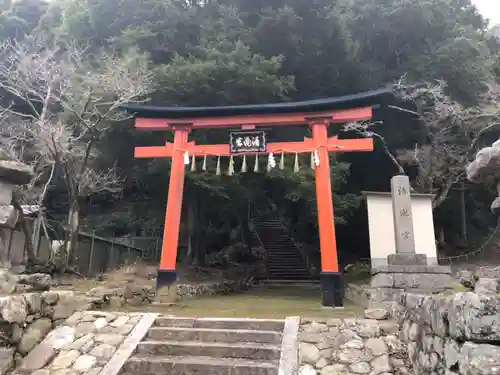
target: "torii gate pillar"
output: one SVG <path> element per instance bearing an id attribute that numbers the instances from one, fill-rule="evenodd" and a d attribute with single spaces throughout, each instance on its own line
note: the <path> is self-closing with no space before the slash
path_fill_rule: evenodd
<path id="1" fill-rule="evenodd" d="M 169 299 L 175 301 L 176 297 L 175 283 L 177 279 L 176 266 L 180 224 L 182 209 L 183 194 L 185 177 L 185 167 L 183 154 L 187 144 L 188 137 L 190 130 L 188 126 L 184 125 L 173 126 L 174 137 L 170 178 L 163 236 L 160 264 L 157 276 L 157 287 L 166 286 Z"/>
<path id="2" fill-rule="evenodd" d="M 336 241 L 334 218 L 331 183 L 329 156 L 327 145 L 328 141 L 328 135 L 327 133 L 329 121 L 325 120 L 316 120 L 310 123 L 313 141 L 317 148 L 320 164 L 316 166 L 315 171 L 318 220 L 321 255 L 321 280 L 322 302 L 323 306 L 334 306 L 339 307 L 343 305 L 343 291 L 342 278 L 339 269 Z"/>

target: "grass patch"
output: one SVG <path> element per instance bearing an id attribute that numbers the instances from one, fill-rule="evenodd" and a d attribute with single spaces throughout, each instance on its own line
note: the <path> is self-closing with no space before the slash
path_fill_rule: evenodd
<path id="1" fill-rule="evenodd" d="M 454 293 L 457 293 L 470 291 L 470 289 L 465 287 L 464 285 L 457 283 L 452 285 L 452 289 Z"/>
<path id="2" fill-rule="evenodd" d="M 238 294 L 205 297 L 185 300 L 173 306 L 158 305 L 128 306 L 122 309 L 127 311 L 156 312 L 170 315 L 190 317 L 231 317 L 280 319 L 290 316 L 300 316 L 304 318 L 335 318 L 358 317 L 363 315 L 364 309 L 360 306 L 356 305 L 346 300 L 344 309 L 324 309 L 321 304 L 321 295 L 319 286 L 314 287 L 274 286 L 256 286 L 245 292 Z M 125 267 L 105 274 L 100 277 L 85 279 L 79 279 L 73 277 L 61 280 L 61 285 L 53 290 L 71 290 L 80 295 L 87 293 L 91 288 L 102 287 L 109 289 L 118 288 L 132 283 L 136 286 L 146 286 L 154 288 L 156 282 L 146 277 L 149 272 L 147 268 L 151 266 Z M 224 278 L 220 270 L 208 270 L 208 272 L 197 272 L 192 268 L 179 269 L 180 283 L 187 283 L 194 284 L 209 281 L 214 281 Z M 353 272 L 348 279 L 355 279 L 360 285 L 366 283 L 370 279 L 362 278 L 359 272 Z M 239 270 L 235 269 L 228 271 L 236 272 Z M 157 266 L 152 266 L 155 271 Z"/>
<path id="3" fill-rule="evenodd" d="M 320 288 L 274 287 L 256 287 L 244 293 L 232 295 L 206 297 L 197 299 L 187 300 L 170 307 L 148 306 L 126 308 L 128 310 L 158 312 L 163 314 L 188 317 L 228 317 L 280 319 L 290 316 L 300 316 L 304 318 L 354 318 L 363 316 L 364 308 L 346 300 L 344 309 L 324 309 L 320 304 Z"/>

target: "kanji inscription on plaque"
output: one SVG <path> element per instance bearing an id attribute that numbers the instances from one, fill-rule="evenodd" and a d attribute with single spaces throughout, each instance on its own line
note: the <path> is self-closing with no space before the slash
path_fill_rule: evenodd
<path id="1" fill-rule="evenodd" d="M 256 152 L 266 152 L 267 149 L 266 144 L 266 136 L 264 131 L 247 131 L 243 132 L 230 132 L 230 153 Z"/>

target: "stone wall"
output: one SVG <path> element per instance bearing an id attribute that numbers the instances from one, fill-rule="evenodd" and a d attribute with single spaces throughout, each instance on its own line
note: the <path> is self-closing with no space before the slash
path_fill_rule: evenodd
<path id="1" fill-rule="evenodd" d="M 221 295 L 237 293 L 247 290 L 254 282 L 253 277 L 247 277 L 237 280 L 227 280 L 196 284 L 179 284 L 176 286 L 177 290 L 177 295 L 179 300 L 198 297 L 202 296 Z"/>
<path id="2" fill-rule="evenodd" d="M 387 320 L 388 314 L 386 310 L 380 309 L 373 309 L 366 312 L 364 319 L 301 320 L 299 335 L 299 360 L 300 366 L 299 375 L 323 375 L 354 374 L 389 375 L 396 373 L 402 375 L 409 374 L 408 363 L 405 346 L 398 337 L 398 326 L 396 322 Z"/>
<path id="3" fill-rule="evenodd" d="M 50 375 L 54 374 L 63 375 L 97 375 L 122 346 L 128 346 L 125 342 L 127 337 L 142 318 L 142 314 L 115 313 L 95 311 L 79 311 L 71 315 L 63 324 L 52 331 L 25 357 L 17 365 L 14 373 L 22 375 Z"/>
<path id="4" fill-rule="evenodd" d="M 495 375 L 500 374 L 500 295 L 489 295 L 466 292 L 448 296 L 430 296 L 410 294 L 402 295 L 401 304 L 403 309 L 400 316 L 401 332 L 401 339 L 408 344 L 408 355 L 416 375 L 436 374 L 455 375 Z"/>
<path id="5" fill-rule="evenodd" d="M 127 284 L 126 286 L 117 288 L 96 287 L 87 293 L 88 298 L 97 306 L 102 307 L 108 306 L 111 308 L 119 308 L 125 305 L 137 306 L 150 304 L 154 301 L 156 292 L 155 287 L 141 285 Z M 248 277 L 237 280 L 225 280 L 195 284 L 176 284 L 177 301 L 181 301 L 185 299 L 207 296 L 238 293 L 247 290 L 254 282 L 253 277 Z"/>
<path id="6" fill-rule="evenodd" d="M 356 304 L 361 306 L 367 308 L 369 307 L 370 293 L 367 289 L 367 285 L 357 285 L 352 283 L 348 283 L 345 287 L 345 299 L 355 303 Z"/>
<path id="7" fill-rule="evenodd" d="M 92 307 L 86 300 L 75 297 L 74 292 L 58 291 L 48 291 L 41 293 L 30 293 L 0 297 L 0 374 L 4 373 L 24 357 L 55 327 L 61 324 L 77 310 L 84 310 Z"/>
<path id="8" fill-rule="evenodd" d="M 391 309 L 379 308 L 366 310 L 364 319 L 334 319 L 323 321 L 302 320 L 299 336 L 300 375 L 366 374 L 373 375 L 407 374 L 422 375 L 500 375 L 500 294 L 494 293 L 476 293 L 471 291 L 453 294 L 424 295 L 409 293 L 402 294 L 399 304 L 392 304 Z M 494 289 L 499 285 L 497 279 Z M 359 289 L 352 292 L 359 294 Z"/>

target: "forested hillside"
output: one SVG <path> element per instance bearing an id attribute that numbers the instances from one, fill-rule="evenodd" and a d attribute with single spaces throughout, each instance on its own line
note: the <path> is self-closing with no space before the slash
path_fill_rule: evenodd
<path id="1" fill-rule="evenodd" d="M 133 145 L 161 145 L 170 135 L 135 132 L 132 121 L 118 112 L 119 105 L 130 101 L 166 105 L 210 106 L 277 102 L 339 96 L 396 84 L 399 105 L 378 109 L 374 124 L 331 129 L 343 137 L 375 136 L 376 150 L 371 154 L 340 154 L 331 160 L 335 207 L 341 251 L 365 256 L 368 251 L 366 217 L 360 192 L 366 190 L 388 190 L 390 177 L 403 170 L 411 176 L 415 191 L 436 194 L 435 217 L 438 236 L 451 248 L 472 246 L 497 223 L 488 207 L 495 194 L 492 187 L 464 184 L 464 166 L 481 146 L 496 140 L 500 134 L 497 81 L 500 76 L 500 43 L 497 30 L 490 30 L 469 0 L 55 0 L 16 0 L 0 2 L 0 95 L 3 148 L 11 155 L 36 166 L 37 176 L 29 190 L 19 192 L 20 199 L 29 203 L 43 201 L 48 219 L 70 223 L 73 229 L 82 223 L 105 235 L 137 234 L 162 227 L 169 172 L 169 160 L 133 160 Z M 196 245 L 210 251 L 221 249 L 248 225 L 249 206 L 252 217 L 274 206 L 280 209 L 301 242 L 317 244 L 317 229 L 314 182 L 308 155 L 302 156 L 300 173 L 293 172 L 293 159 L 287 159 L 285 171 L 279 171 L 216 176 L 215 159 L 209 160 L 208 173 L 190 172 L 186 183 L 184 211 L 197 207 Z M 219 131 L 197 132 L 193 136 L 199 143 L 227 143 L 228 133 Z M 306 127 L 270 133 L 270 138 L 292 141 L 308 134 Z M 458 189 L 465 188 L 464 201 Z M 465 242 L 463 229 L 468 228 Z"/>

